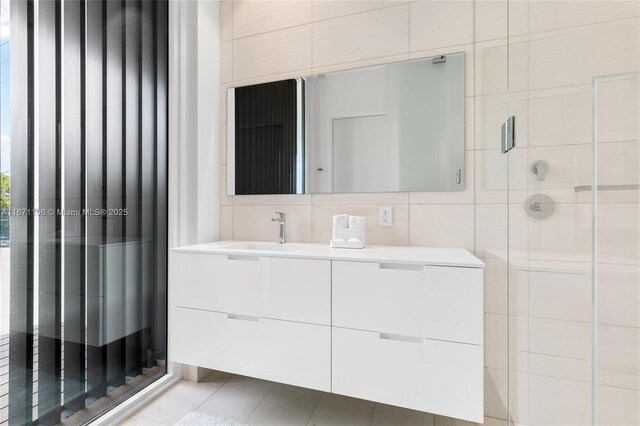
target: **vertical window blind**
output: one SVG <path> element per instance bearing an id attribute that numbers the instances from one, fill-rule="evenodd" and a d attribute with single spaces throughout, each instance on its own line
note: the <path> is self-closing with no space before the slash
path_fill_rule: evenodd
<path id="1" fill-rule="evenodd" d="M 166 372 L 167 121 L 168 1 L 136 0 L 10 0 L 11 55 L 10 202 L 2 214 L 9 217 L 10 249 L 8 413 L 0 421 L 16 424 L 86 423 Z"/>

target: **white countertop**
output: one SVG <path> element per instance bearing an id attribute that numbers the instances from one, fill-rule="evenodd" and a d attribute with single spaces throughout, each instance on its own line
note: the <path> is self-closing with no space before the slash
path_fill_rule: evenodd
<path id="1" fill-rule="evenodd" d="M 286 251 L 274 249 L 270 250 L 267 245 L 279 246 L 275 243 L 265 242 L 233 241 L 220 241 L 172 248 L 172 252 L 208 253 L 219 254 L 257 256 L 338 260 L 389 263 L 420 264 L 424 265 L 477 268 L 484 268 L 484 263 L 465 249 L 403 246 L 367 246 L 363 249 L 346 249 L 330 248 L 328 244 L 306 244 L 286 243 Z M 254 244 L 266 247 L 260 250 L 234 247 L 232 245 L 242 245 Z"/>

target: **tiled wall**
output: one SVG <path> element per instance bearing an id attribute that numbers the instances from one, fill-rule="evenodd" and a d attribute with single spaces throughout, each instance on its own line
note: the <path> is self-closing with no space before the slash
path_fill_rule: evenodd
<path id="1" fill-rule="evenodd" d="M 509 9 L 509 62 L 510 112 L 517 116 L 517 148 L 507 157 L 499 152 L 499 127 L 506 116 L 507 58 L 507 1 L 236 1 L 221 1 L 221 94 L 229 87 L 330 71 L 456 52 L 466 53 L 466 153 L 466 188 L 465 192 L 221 197 L 221 239 L 276 241 L 278 226 L 269 221 L 275 210 L 287 212 L 287 239 L 293 242 L 329 242 L 332 214 L 349 213 L 367 216 L 367 240 L 372 244 L 465 247 L 486 261 L 485 322 L 485 415 L 506 420 L 509 386 L 513 420 L 523 424 L 590 424 L 591 303 L 591 192 L 574 193 L 574 186 L 590 184 L 592 169 L 592 76 L 640 70 L 640 1 L 511 1 Z M 599 311 L 600 348 L 598 410 L 601 424 L 640 424 L 640 230 L 639 191 L 600 192 L 599 223 L 600 280 Z M 599 93 L 600 149 L 598 163 L 601 184 L 640 184 L 640 80 L 629 78 L 606 84 Z M 534 220 L 525 215 L 525 199 L 536 192 L 548 194 L 557 202 L 555 214 L 546 220 Z M 551 164 L 546 180 L 537 181 L 528 164 L 541 158 Z M 393 206 L 394 227 L 377 226 L 378 206 Z M 223 124 L 221 138 L 221 195 L 226 191 L 226 128 Z M 225 102 L 222 98 L 220 122 L 226 123 Z M 509 246 L 511 267 L 506 263 Z"/>

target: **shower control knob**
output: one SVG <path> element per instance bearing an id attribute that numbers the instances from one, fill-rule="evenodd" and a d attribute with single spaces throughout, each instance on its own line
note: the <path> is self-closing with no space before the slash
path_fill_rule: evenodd
<path id="1" fill-rule="evenodd" d="M 544 219 L 550 216 L 554 213 L 555 207 L 555 203 L 553 199 L 547 195 L 543 194 L 534 194 L 527 199 L 525 203 L 525 210 L 529 216 L 535 219 Z"/>

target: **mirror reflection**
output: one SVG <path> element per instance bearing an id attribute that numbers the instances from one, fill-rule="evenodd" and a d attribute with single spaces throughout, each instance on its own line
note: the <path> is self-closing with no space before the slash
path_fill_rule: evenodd
<path id="1" fill-rule="evenodd" d="M 464 53 L 448 55 L 337 72 L 229 89 L 228 98 L 228 195 L 268 194 L 384 192 L 405 191 L 464 191 Z"/>

